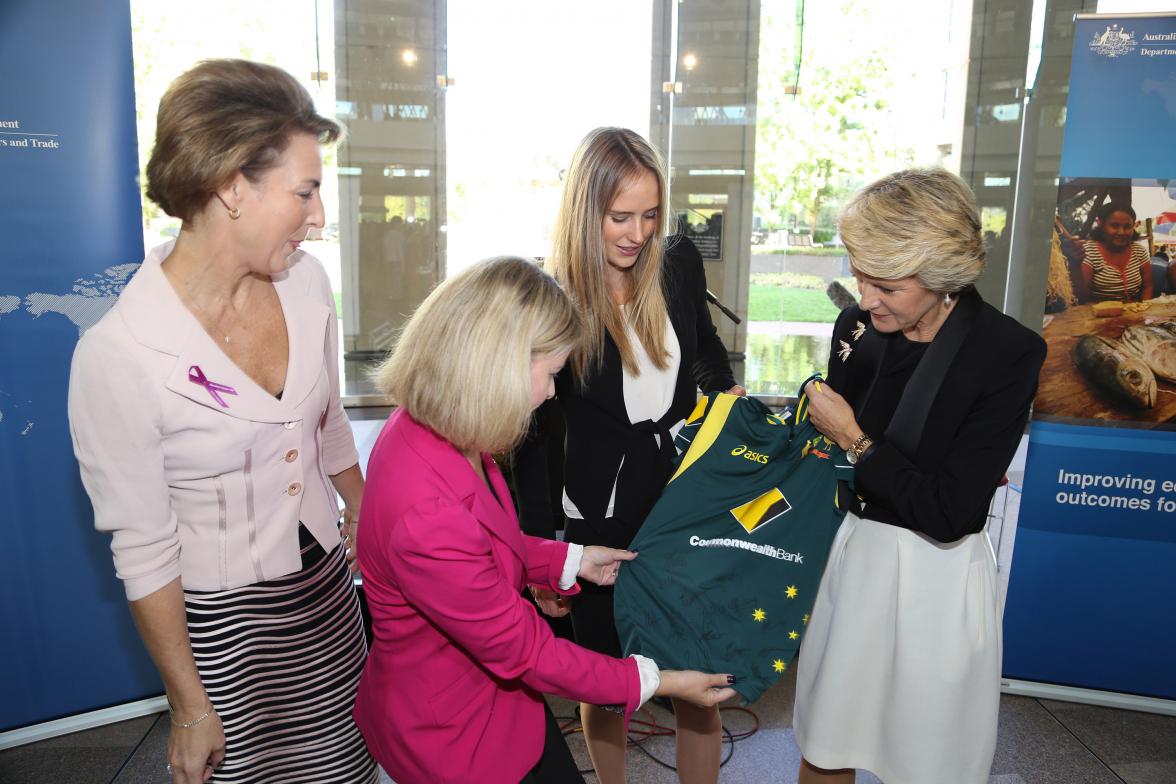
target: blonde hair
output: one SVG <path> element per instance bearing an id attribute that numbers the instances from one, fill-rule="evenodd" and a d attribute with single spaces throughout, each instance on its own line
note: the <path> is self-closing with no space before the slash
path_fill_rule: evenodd
<path id="1" fill-rule="evenodd" d="M 925 288 L 938 293 L 955 293 L 969 286 L 979 278 L 985 268 L 985 251 L 978 208 L 970 188 L 958 177 L 941 168 L 903 170 L 882 178 L 860 190 L 843 209 L 839 219 L 839 230 L 854 269 L 867 276 L 887 280 L 916 277 Z"/>
<path id="2" fill-rule="evenodd" d="M 437 286 L 417 309 L 403 329 L 392 353 L 375 372 L 376 385 L 409 415 L 463 451 L 494 452 L 511 448 L 524 436 L 532 415 L 530 370 L 532 359 L 539 355 L 556 355 L 570 351 L 579 339 L 579 318 L 575 307 L 553 279 L 532 262 L 516 257 L 497 257 L 480 262 Z"/>
<path id="3" fill-rule="evenodd" d="M 660 369 L 668 368 L 668 353 L 665 347 L 667 308 L 662 287 L 662 268 L 670 210 L 666 170 L 657 152 L 641 136 L 627 129 L 606 127 L 593 130 L 579 144 L 566 175 L 554 236 L 550 271 L 578 305 L 583 316 L 583 338 L 571 355 L 572 368 L 581 383 L 602 361 L 605 333 L 611 335 L 626 370 L 633 374 L 639 373 L 636 355 L 630 343 L 625 322 L 630 325 L 653 363 Z M 607 211 L 624 187 L 647 171 L 655 176 L 659 191 L 658 217 L 660 229 L 657 236 L 650 237 L 641 250 L 631 272 L 632 288 L 624 315 L 605 286 L 606 250 L 603 239 L 603 226 Z"/>
<path id="4" fill-rule="evenodd" d="M 216 191 L 240 172 L 251 182 L 257 182 L 265 171 L 277 165 L 293 134 L 306 133 L 323 144 L 335 142 L 342 132 L 339 124 L 318 114 L 310 94 L 292 75 L 277 67 L 239 59 L 204 60 L 172 82 L 160 102 L 157 115 L 156 141 L 146 168 L 147 196 L 170 215 L 188 222 L 204 207 Z"/>

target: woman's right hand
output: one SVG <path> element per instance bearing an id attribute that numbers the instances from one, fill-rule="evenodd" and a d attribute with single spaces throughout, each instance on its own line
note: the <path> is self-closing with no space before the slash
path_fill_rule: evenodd
<path id="1" fill-rule="evenodd" d="M 570 611 L 570 599 L 552 590 L 531 584 L 530 591 L 536 603 L 545 615 L 555 618 L 559 618 L 568 615 Z"/>
<path id="2" fill-rule="evenodd" d="M 805 385 L 804 391 L 808 399 L 808 414 L 812 423 L 820 433 L 836 443 L 843 449 L 848 449 L 863 431 L 856 421 L 853 409 L 846 400 L 826 383 L 814 380 Z"/>
<path id="3" fill-rule="evenodd" d="M 663 670 L 660 671 L 660 684 L 654 695 L 682 699 L 704 708 L 714 706 L 737 695 L 729 685 L 734 682 L 734 676 L 723 674 L 712 674 L 689 670 Z"/>
<path id="4" fill-rule="evenodd" d="M 225 755 L 225 736 L 220 716 L 208 705 L 209 717 L 189 728 L 172 725 L 168 742 L 168 759 L 174 784 L 202 784 L 212 777 L 214 769 L 220 765 Z M 191 716 L 183 715 L 177 717 L 188 722 L 201 715 L 197 713 Z"/>
<path id="5" fill-rule="evenodd" d="M 208 697 L 195 663 L 188 631 L 183 591 L 180 578 L 176 577 L 165 586 L 144 597 L 130 602 L 131 612 L 143 640 L 163 679 L 172 714 L 167 759 L 173 781 L 179 784 L 201 784 L 212 777 L 212 770 L 224 760 L 226 744 L 223 726 Z M 176 726 L 175 722 L 190 723 L 188 727 Z"/>

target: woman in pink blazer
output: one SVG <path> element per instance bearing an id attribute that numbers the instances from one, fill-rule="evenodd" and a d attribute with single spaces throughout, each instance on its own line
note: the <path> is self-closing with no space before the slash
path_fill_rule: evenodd
<path id="1" fill-rule="evenodd" d="M 397 406 L 372 450 L 361 514 L 359 559 L 373 618 L 374 641 L 360 684 L 354 715 L 372 754 L 399 784 L 558 782 L 582 780 L 542 696 L 545 692 L 613 707 L 627 717 L 653 694 L 667 694 L 710 706 L 733 695 L 727 675 L 661 671 L 643 656 L 622 660 L 592 652 L 557 637 L 520 594 L 529 583 L 573 595 L 577 577 L 611 585 L 622 563 L 637 554 L 595 546 L 585 547 L 522 535 L 508 490 L 490 453 L 508 449 L 523 436 L 534 408 L 554 393 L 553 380 L 578 337 L 576 310 L 555 282 L 534 264 L 514 257 L 486 261 L 441 284 L 417 310 L 378 378 Z"/>

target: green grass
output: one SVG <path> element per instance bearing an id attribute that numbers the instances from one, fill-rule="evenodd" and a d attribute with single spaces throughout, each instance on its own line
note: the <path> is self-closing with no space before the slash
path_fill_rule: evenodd
<path id="1" fill-rule="evenodd" d="M 793 289 L 776 286 L 754 284 L 750 286 L 748 315 L 749 321 L 795 321 L 833 323 L 837 318 L 839 311 L 830 301 L 823 290 Z"/>
<path id="2" fill-rule="evenodd" d="M 335 301 L 336 313 L 341 316 L 342 312 L 342 301 L 341 292 L 333 292 Z"/>
<path id="3" fill-rule="evenodd" d="M 788 289 L 803 289 L 825 291 L 827 285 L 821 276 L 785 272 L 780 273 L 751 273 L 750 278 L 750 283 L 752 287 L 759 285 L 773 287 L 780 287 Z"/>
<path id="4" fill-rule="evenodd" d="M 845 247 L 803 247 L 799 246 L 777 247 L 753 246 L 751 250 L 752 255 L 776 254 L 781 255 L 828 256 L 840 257 L 846 255 Z"/>

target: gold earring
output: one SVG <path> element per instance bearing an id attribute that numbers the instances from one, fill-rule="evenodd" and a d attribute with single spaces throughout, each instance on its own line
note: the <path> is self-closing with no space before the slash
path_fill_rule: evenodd
<path id="1" fill-rule="evenodd" d="M 231 219 L 236 220 L 240 218 L 241 214 L 239 207 L 234 207 L 229 209 L 229 214 Z"/>

